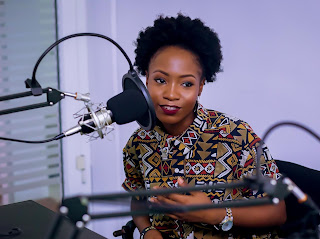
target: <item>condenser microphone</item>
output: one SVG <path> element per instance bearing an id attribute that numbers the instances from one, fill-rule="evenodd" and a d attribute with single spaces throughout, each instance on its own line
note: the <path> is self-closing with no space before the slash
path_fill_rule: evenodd
<path id="1" fill-rule="evenodd" d="M 120 125 L 135 121 L 145 130 L 150 130 L 156 125 L 156 116 L 154 107 L 149 93 L 135 71 L 129 69 L 128 73 L 123 76 L 122 81 L 123 92 L 113 97 L 107 101 L 107 105 L 94 112 L 89 109 L 89 113 L 84 115 L 79 121 L 77 125 L 54 137 L 55 140 L 78 133 L 87 134 L 96 131 L 101 138 L 103 138 L 102 129 L 115 122 Z"/>
<path id="2" fill-rule="evenodd" d="M 148 105 L 144 96 L 140 91 L 132 89 L 128 89 L 117 95 L 113 97 L 107 101 L 107 106 L 101 108 L 95 112 L 91 112 L 83 116 L 79 121 L 77 125 L 67 130 L 60 134 L 62 136 L 58 138 L 60 138 L 72 135 L 77 133 L 88 134 L 92 132 L 102 128 L 115 122 L 120 125 L 132 122 L 132 121 L 139 120 L 145 116 L 149 109 Z"/>

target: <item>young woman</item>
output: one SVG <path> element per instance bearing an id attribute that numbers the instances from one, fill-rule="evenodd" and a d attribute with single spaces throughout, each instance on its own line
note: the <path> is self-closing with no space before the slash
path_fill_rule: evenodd
<path id="1" fill-rule="evenodd" d="M 157 119 L 157 126 L 152 130 L 148 131 L 140 129 L 134 132 L 124 149 L 124 165 L 126 177 L 123 187 L 127 190 L 169 188 L 192 185 L 202 185 L 234 182 L 255 173 L 255 160 L 256 150 L 260 140 L 248 124 L 236 118 L 217 111 L 204 108 L 198 101 L 206 82 L 212 82 L 219 71 L 222 58 L 220 42 L 216 33 L 205 25 L 198 19 L 193 20 L 180 14 L 176 18 L 170 17 L 160 17 L 154 21 L 154 25 L 140 32 L 137 43 L 135 64 L 140 74 L 146 76 L 146 84 L 155 108 Z M 134 217 L 134 221 L 138 228 L 143 238 L 186 238 L 192 234 L 196 238 L 274 238 L 278 236 L 269 228 L 283 223 L 286 219 L 285 206 L 283 201 L 276 205 L 271 205 L 235 208 L 222 208 L 164 215 L 142 216 Z M 156 204 L 168 203 L 174 205 L 186 205 L 210 203 L 217 203 L 228 200 L 264 197 L 265 193 L 245 188 L 238 188 L 201 192 L 193 192 L 188 195 L 173 194 L 149 199 Z M 263 156 L 261 160 L 261 166 L 264 174 L 275 179 L 279 177 L 278 169 L 266 146 L 263 146 Z M 132 208 L 136 207 L 133 199 Z"/>

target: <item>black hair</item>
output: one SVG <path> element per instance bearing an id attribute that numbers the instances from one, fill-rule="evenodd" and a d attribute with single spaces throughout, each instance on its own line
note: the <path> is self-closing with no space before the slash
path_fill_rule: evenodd
<path id="1" fill-rule="evenodd" d="M 217 34 L 213 30 L 206 26 L 204 24 L 200 19 L 191 19 L 190 17 L 179 14 L 176 18 L 172 17 L 166 17 L 160 16 L 154 21 L 154 25 L 145 29 L 146 30 L 140 32 L 136 42 L 135 41 L 136 46 L 135 53 L 136 53 L 135 64 L 139 73 L 144 76 L 145 76 L 149 66 L 150 60 L 159 49 L 166 46 L 177 46 L 190 51 L 195 54 L 198 58 L 203 71 L 203 77 L 205 77 L 207 82 L 212 82 L 215 80 L 216 74 L 221 71 L 220 66 L 222 59 L 222 57 L 220 41 Z"/>

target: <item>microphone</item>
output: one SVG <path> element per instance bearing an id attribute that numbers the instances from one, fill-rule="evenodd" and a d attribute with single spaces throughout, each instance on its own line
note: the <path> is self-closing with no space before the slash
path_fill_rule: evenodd
<path id="1" fill-rule="evenodd" d="M 107 101 L 107 107 L 103 107 L 98 110 L 94 112 L 92 111 L 82 117 L 79 121 L 77 125 L 65 131 L 58 135 L 56 139 L 58 139 L 78 133 L 84 134 L 88 134 L 94 131 L 98 131 L 99 136 L 103 138 L 102 130 L 105 126 L 110 125 L 115 122 L 120 125 L 128 123 L 136 120 L 138 121 L 146 116 L 149 110 L 149 107 L 146 100 L 144 96 L 140 91 L 133 89 L 128 89 L 113 97 Z"/>
<path id="2" fill-rule="evenodd" d="M 320 211 L 320 210 L 317 204 L 313 201 L 311 197 L 302 191 L 290 178 L 286 177 L 283 179 L 283 183 L 287 185 L 288 190 L 297 198 L 298 202 L 298 203 L 303 204 L 317 211 L 319 215 Z"/>
<path id="3" fill-rule="evenodd" d="M 156 125 L 156 113 L 149 93 L 135 71 L 129 69 L 128 73 L 123 76 L 122 83 L 123 92 L 113 97 L 107 101 L 107 107 L 103 107 L 94 112 L 87 102 L 86 105 L 89 112 L 80 119 L 77 125 L 69 129 L 54 137 L 53 140 L 57 140 L 77 133 L 86 134 L 96 131 L 101 139 L 105 135 L 102 131 L 105 127 L 115 122 L 120 125 L 135 121 L 145 130 L 150 130 Z"/>

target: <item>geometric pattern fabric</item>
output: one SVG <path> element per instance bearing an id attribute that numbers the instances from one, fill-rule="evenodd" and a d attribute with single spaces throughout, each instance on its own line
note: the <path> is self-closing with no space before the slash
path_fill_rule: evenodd
<path id="1" fill-rule="evenodd" d="M 213 110 L 206 110 L 199 103 L 196 118 L 186 131 L 178 137 L 174 137 L 165 133 L 160 126 L 156 126 L 153 130 L 147 131 L 140 128 L 131 136 L 123 150 L 123 159 L 126 178 L 122 186 L 127 190 L 150 189 L 156 186 L 168 188 L 178 187 L 177 180 L 179 176 L 192 185 L 211 185 L 232 182 L 236 180 L 242 180 L 243 177 L 255 174 L 256 156 L 256 148 L 261 140 L 247 123 L 236 118 Z M 196 238 L 221 238 L 216 230 L 209 226 L 179 222 L 164 215 L 153 215 L 153 225 L 159 230 L 171 238 L 185 237 L 193 230 Z M 230 200 L 263 197 L 265 193 L 254 191 L 248 188 L 238 188 L 236 189 L 221 189 L 213 191 L 206 191 L 207 196 L 215 203 Z M 275 179 L 280 177 L 279 171 L 266 146 L 263 144 L 263 154 L 261 158 L 261 169 L 263 174 Z M 238 238 L 235 234 L 225 238 Z"/>

